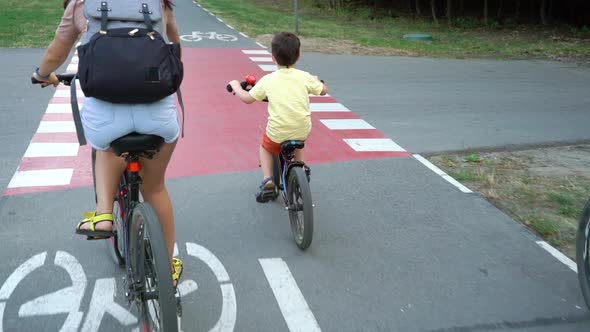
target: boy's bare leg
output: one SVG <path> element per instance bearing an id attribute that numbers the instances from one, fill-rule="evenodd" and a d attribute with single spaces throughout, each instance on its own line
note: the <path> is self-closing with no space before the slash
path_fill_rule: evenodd
<path id="1" fill-rule="evenodd" d="M 260 147 L 259 156 L 262 170 L 263 174 L 263 179 L 266 179 L 273 176 L 272 175 L 273 158 L 272 154 L 261 146 Z"/>
<path id="2" fill-rule="evenodd" d="M 304 150 L 302 149 L 295 149 L 294 154 L 295 152 L 294 159 L 296 161 L 304 161 Z"/>

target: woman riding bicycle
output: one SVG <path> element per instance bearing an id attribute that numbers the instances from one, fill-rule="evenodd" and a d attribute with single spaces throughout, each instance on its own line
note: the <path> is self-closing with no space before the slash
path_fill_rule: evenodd
<path id="1" fill-rule="evenodd" d="M 105 239 L 112 236 L 114 195 L 121 175 L 125 169 L 126 163 L 124 159 L 116 156 L 110 149 L 110 143 L 118 138 L 133 132 L 156 135 L 164 138 L 165 143 L 153 159 L 141 158 L 142 167 L 141 172 L 142 179 L 141 192 L 145 201 L 151 204 L 158 216 L 163 230 L 172 264 L 171 269 L 175 285 L 182 272 L 182 262 L 176 258 L 172 258 L 175 239 L 175 234 L 173 210 L 165 183 L 165 172 L 175 147 L 180 132 L 174 96 L 171 95 L 153 103 L 145 104 L 116 104 L 90 97 L 85 98 L 81 115 L 82 123 L 86 139 L 96 151 L 96 183 L 97 205 L 94 212 L 84 214 L 84 219 L 76 226 L 76 233 L 84 235 L 91 239 Z M 58 86 L 59 82 L 54 71 L 65 62 L 71 49 L 86 30 L 87 21 L 84 15 L 84 0 L 72 0 L 68 3 L 64 2 L 65 10 L 55 36 L 45 53 L 38 68 L 32 76 L 46 85 Z M 161 0 L 163 25 L 169 42 L 180 43 L 178 31 L 170 0 Z"/>

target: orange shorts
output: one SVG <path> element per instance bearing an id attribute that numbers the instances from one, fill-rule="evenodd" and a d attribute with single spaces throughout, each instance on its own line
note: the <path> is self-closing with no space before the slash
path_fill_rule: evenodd
<path id="1" fill-rule="evenodd" d="M 266 131 L 264 131 L 262 137 L 261 142 L 261 146 L 266 150 L 272 154 L 275 155 L 279 155 L 281 149 L 280 144 L 273 141 L 267 136 Z"/>

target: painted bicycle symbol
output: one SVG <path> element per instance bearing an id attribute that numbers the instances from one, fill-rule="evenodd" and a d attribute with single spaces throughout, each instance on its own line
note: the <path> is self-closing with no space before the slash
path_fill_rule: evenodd
<path id="1" fill-rule="evenodd" d="M 140 332 L 136 325 L 138 320 L 127 308 L 115 302 L 116 286 L 116 278 L 101 278 L 96 280 L 87 310 L 81 307 L 87 305 L 82 301 L 88 288 L 88 280 L 83 268 L 77 259 L 72 255 L 62 250 L 58 250 L 53 261 L 53 265 L 62 269 L 69 275 L 69 286 L 45 295 L 40 296 L 21 305 L 16 313 L 17 317 L 7 318 L 5 314 L 9 300 L 14 292 L 25 279 L 34 272 L 52 265 L 47 251 L 33 256 L 19 266 L 8 278 L 4 283 L 0 283 L 0 332 L 13 330 L 15 323 L 27 318 L 58 315 L 65 316 L 65 320 L 58 331 L 74 331 L 95 332 L 99 331 L 103 318 L 108 315 L 120 324 L 121 329 Z M 231 332 L 235 328 L 237 309 L 235 292 L 226 269 L 216 256 L 206 248 L 195 243 L 187 242 L 186 247 L 186 261 L 195 263 L 194 259 L 203 263 L 210 269 L 218 283 L 222 299 L 220 316 L 210 331 Z M 181 282 L 178 287 L 183 297 L 199 290 L 196 281 L 188 279 Z M 175 245 L 175 255 L 178 255 L 178 247 Z M 179 332 L 183 332 L 179 321 Z M 13 315 L 16 310 L 10 310 Z M 8 324 L 4 325 L 5 319 Z"/>
<path id="2" fill-rule="evenodd" d="M 212 40 L 216 40 L 226 42 L 232 42 L 237 41 L 238 38 L 236 36 L 227 34 L 219 34 L 216 32 L 206 32 L 194 31 L 190 34 L 186 35 L 180 35 L 181 40 L 188 42 L 200 42 L 203 38 Z"/>

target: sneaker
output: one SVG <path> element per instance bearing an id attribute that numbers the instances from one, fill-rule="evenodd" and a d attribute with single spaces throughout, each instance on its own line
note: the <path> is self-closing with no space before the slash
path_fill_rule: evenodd
<path id="1" fill-rule="evenodd" d="M 256 201 L 260 203 L 264 203 L 269 201 L 270 200 L 275 200 L 278 196 L 278 192 L 276 187 L 274 183 L 273 182 L 271 176 L 263 181 L 259 188 L 260 189 L 258 193 L 256 195 Z"/>

